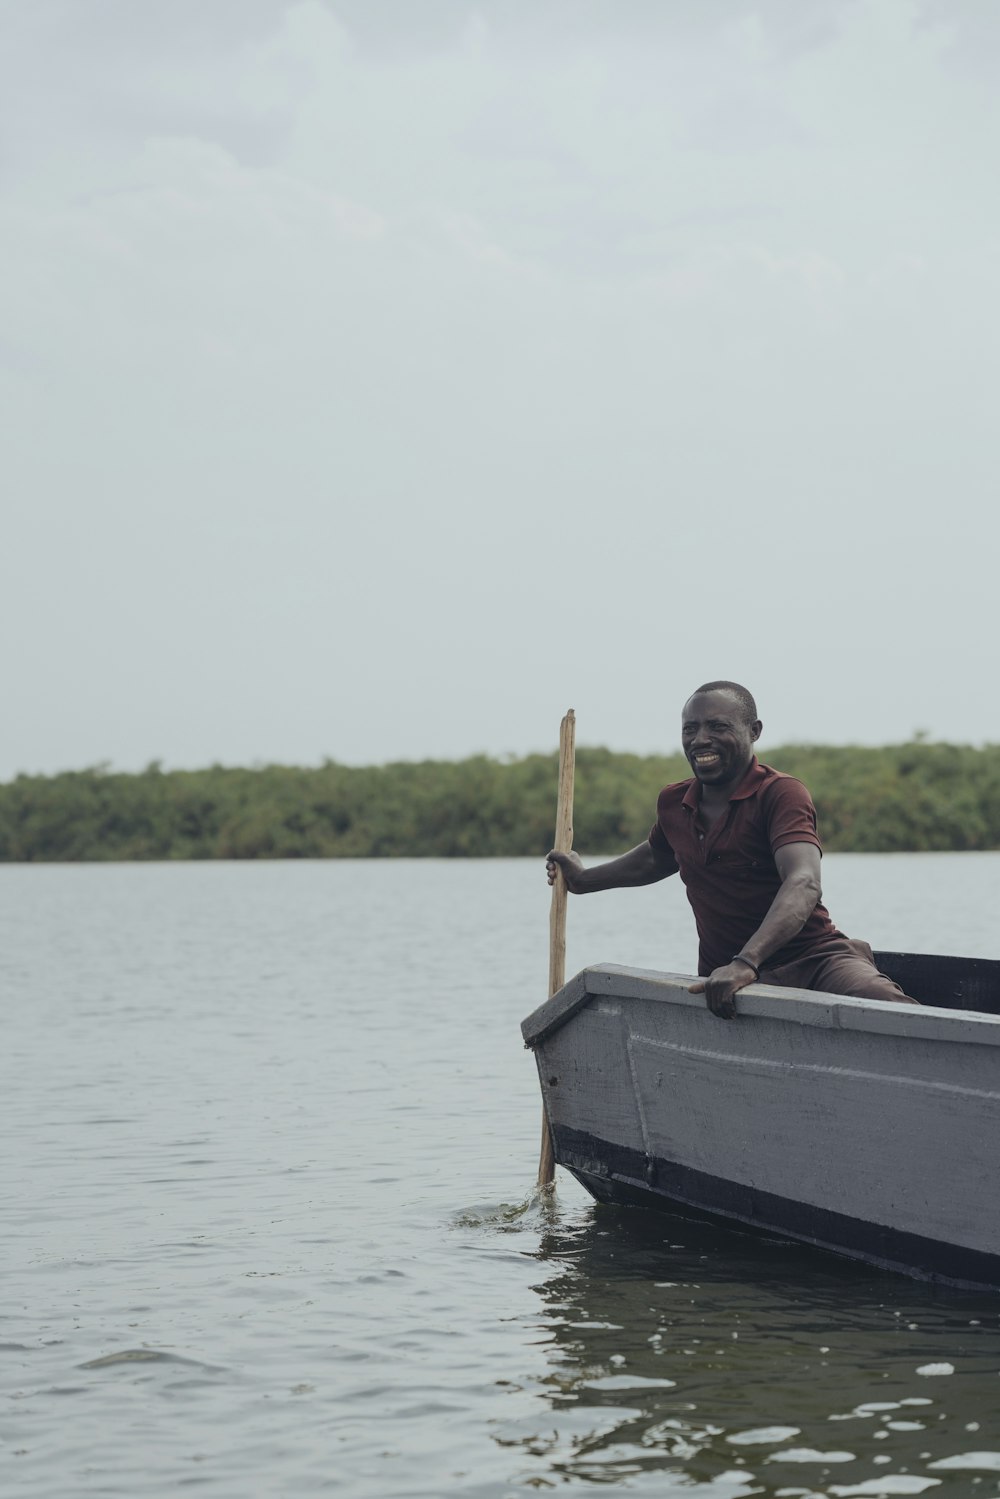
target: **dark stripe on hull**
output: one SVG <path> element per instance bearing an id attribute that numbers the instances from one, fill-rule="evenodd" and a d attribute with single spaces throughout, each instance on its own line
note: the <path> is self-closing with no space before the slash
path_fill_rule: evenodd
<path id="1" fill-rule="evenodd" d="M 600 1202 L 656 1208 L 672 1201 L 753 1227 L 782 1234 L 805 1243 L 909 1275 L 970 1289 L 1000 1288 L 1000 1255 L 969 1249 L 869 1222 L 723 1179 L 659 1158 L 655 1159 L 576 1130 L 557 1126 L 554 1131 L 555 1157 Z"/>

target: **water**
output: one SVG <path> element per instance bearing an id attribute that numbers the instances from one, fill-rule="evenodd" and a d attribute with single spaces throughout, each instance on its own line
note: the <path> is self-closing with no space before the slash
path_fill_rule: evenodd
<path id="1" fill-rule="evenodd" d="M 691 1218 L 600 1209 L 563 1173 L 554 1205 L 532 1200 L 541 1113 L 533 1062 L 521 1047 L 517 1024 L 544 997 L 548 893 L 537 861 L 505 861 L 0 868 L 4 1276 L 0 1323 L 0 1491 L 6 1496 L 172 1495 L 188 1486 L 216 1499 L 335 1493 L 368 1499 L 594 1494 L 596 1486 L 638 1496 L 984 1495 L 1000 1491 L 1000 1297 L 939 1289 Z M 993 905 L 1000 855 L 830 856 L 824 866 L 829 907 L 845 930 L 885 947 L 998 956 Z M 674 883 L 571 902 L 569 971 L 602 960 L 685 969 L 693 962 L 693 927 Z"/>

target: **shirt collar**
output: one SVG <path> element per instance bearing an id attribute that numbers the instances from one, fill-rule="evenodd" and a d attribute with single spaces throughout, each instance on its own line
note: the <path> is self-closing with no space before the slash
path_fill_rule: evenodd
<path id="1" fill-rule="evenodd" d="M 766 771 L 754 756 L 748 769 L 738 788 L 732 794 L 730 800 L 746 799 L 754 795 L 758 789 L 762 781 L 766 779 Z"/>
<path id="2" fill-rule="evenodd" d="M 755 794 L 760 784 L 766 777 L 766 772 L 754 755 L 744 777 L 729 799 L 731 801 L 747 799 Z M 682 800 L 682 805 L 691 810 L 697 809 L 701 795 L 701 787 L 696 778 L 692 778 Z"/>

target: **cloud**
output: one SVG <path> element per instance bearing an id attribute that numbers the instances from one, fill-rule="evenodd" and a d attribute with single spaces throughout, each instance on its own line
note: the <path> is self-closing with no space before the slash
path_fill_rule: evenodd
<path id="1" fill-rule="evenodd" d="M 424 0 L 418 9 L 406 0 L 383 0 L 376 6 L 361 0 L 323 0 L 356 41 L 362 54 L 385 60 L 444 51 L 460 46 L 471 36 L 488 35 L 499 46 L 520 55 L 541 54 L 550 67 L 554 59 L 565 61 L 581 51 L 627 50 L 638 56 L 656 46 L 667 51 L 730 35 L 735 31 L 752 32 L 781 54 L 791 56 L 828 44 L 850 20 L 855 7 L 850 0 L 820 0 L 806 8 L 792 0 L 760 0 L 740 11 L 727 0 L 703 0 L 697 5 L 667 8 L 658 0 L 632 0 L 626 12 L 613 0 L 507 0 L 499 7 L 468 0 Z"/>
<path id="2" fill-rule="evenodd" d="M 531 747 L 549 690 L 545 653 L 557 650 L 597 736 L 651 748 L 648 693 L 664 690 L 663 641 L 677 677 L 750 676 L 780 702 L 783 680 L 809 681 L 818 647 L 856 675 L 870 739 L 932 719 L 905 706 L 931 667 L 944 689 L 957 658 L 981 672 L 994 526 L 991 403 L 997 348 L 995 155 L 991 100 L 956 80 L 952 35 L 906 3 L 629 6 L 588 4 L 186 3 L 164 7 L 38 2 L 8 9 L 12 39 L 0 88 L 13 146 L 0 190 L 7 273 L 0 287 L 0 393 L 11 430 L 3 455 L 5 492 L 13 496 L 2 601 L 9 639 L 31 622 L 32 650 L 8 678 L 8 767 L 112 760 L 366 757 Z M 873 637 L 894 641 L 905 676 L 890 702 L 879 691 Z M 800 735 L 841 733 L 828 695 L 819 694 Z"/>

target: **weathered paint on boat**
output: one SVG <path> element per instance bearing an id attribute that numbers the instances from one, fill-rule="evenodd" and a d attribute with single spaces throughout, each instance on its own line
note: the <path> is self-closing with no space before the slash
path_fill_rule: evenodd
<path id="1" fill-rule="evenodd" d="M 569 1170 L 599 1201 L 653 1205 L 671 1200 L 898 1270 L 955 1284 L 1000 1286 L 1000 1195 L 995 1188 L 1000 1146 L 1000 1015 L 1000 963 L 879 953 L 880 966 L 930 1003 L 920 1008 L 754 984 L 737 995 L 738 1018 L 721 1021 L 688 988 L 692 977 L 606 965 L 589 967 L 525 1020 L 521 1032 L 535 1054 L 558 1164 Z"/>

